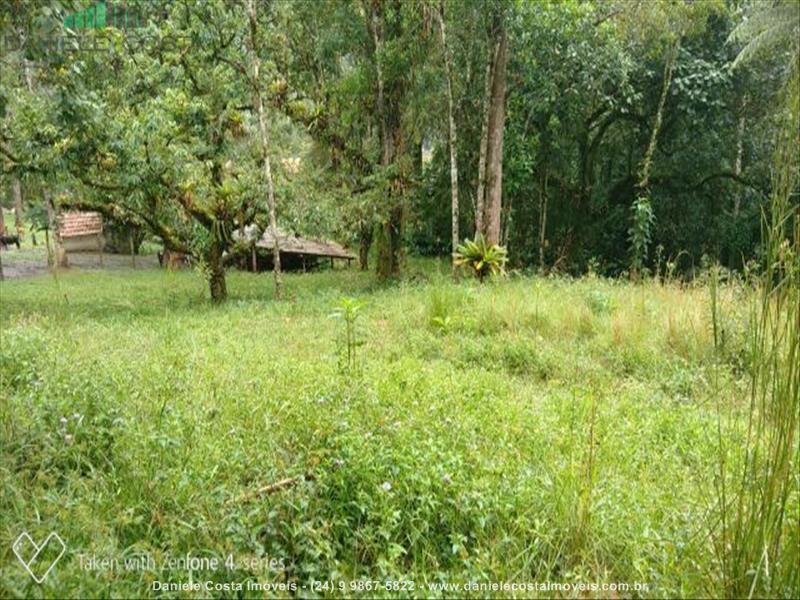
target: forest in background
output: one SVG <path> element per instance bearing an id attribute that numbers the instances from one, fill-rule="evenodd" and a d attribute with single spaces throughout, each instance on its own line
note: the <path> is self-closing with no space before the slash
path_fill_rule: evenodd
<path id="1" fill-rule="evenodd" d="M 4 202 L 47 227 L 59 209 L 86 206 L 157 236 L 168 247 L 196 257 L 208 267 L 213 297 L 224 297 L 224 268 L 242 248 L 232 233 L 246 223 L 338 238 L 359 250 L 364 269 L 372 252 L 381 278 L 399 274 L 406 253 L 448 256 L 460 240 L 479 233 L 507 248 L 512 267 L 612 275 L 643 270 L 687 272 L 715 261 L 735 270 L 759 259 L 760 222 L 769 197 L 776 136 L 785 122 L 784 95 L 797 81 L 798 2 L 663 2 L 627 0 L 511 2 L 492 0 L 194 3 L 141 0 L 123 23 L 114 2 L 4 3 L 1 10 L 4 50 L 0 96 Z M 117 25 L 96 22 L 99 10 Z"/>

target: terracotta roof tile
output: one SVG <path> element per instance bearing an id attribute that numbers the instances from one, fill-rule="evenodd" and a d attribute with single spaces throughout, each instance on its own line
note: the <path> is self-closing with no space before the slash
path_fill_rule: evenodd
<path id="1" fill-rule="evenodd" d="M 61 220 L 59 230 L 59 235 L 63 238 L 67 238 L 97 234 L 102 233 L 103 227 L 103 223 L 101 214 L 97 212 L 66 212 L 61 215 Z"/>

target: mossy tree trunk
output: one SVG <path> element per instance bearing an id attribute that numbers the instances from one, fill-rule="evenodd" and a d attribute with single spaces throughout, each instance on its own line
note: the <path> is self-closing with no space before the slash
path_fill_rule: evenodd
<path id="1" fill-rule="evenodd" d="M 217 303 L 221 303 L 225 301 L 227 297 L 226 278 L 225 270 L 223 262 L 223 245 L 216 239 L 211 242 L 206 258 L 208 270 L 208 277 L 210 294 L 212 302 Z"/>
<path id="2" fill-rule="evenodd" d="M 252 58 L 252 84 L 254 104 L 257 111 L 263 167 L 267 190 L 269 224 L 271 233 L 273 237 L 273 267 L 275 290 L 275 297 L 280 299 L 282 284 L 279 239 L 276 215 L 276 205 L 273 180 L 269 152 L 269 138 L 265 116 L 263 96 L 260 86 L 260 67 L 261 63 L 259 53 L 258 24 L 255 0 L 247 0 L 247 7 Z"/>
<path id="3" fill-rule="evenodd" d="M 401 6 L 399 2 L 392 3 L 389 11 L 384 11 L 384 3 L 380 0 L 373 0 L 370 13 L 367 17 L 367 23 L 374 45 L 374 55 L 377 77 L 377 110 L 379 118 L 382 153 L 381 158 L 381 167 L 387 172 L 396 165 L 397 159 L 403 155 L 403 141 L 401 125 L 401 100 L 405 92 L 405 82 L 396 75 L 387 81 L 383 61 L 386 39 L 393 40 L 400 37 L 402 29 Z M 402 172 L 394 172 L 389 175 L 390 179 L 387 183 L 388 196 L 387 201 L 387 212 L 381 227 L 377 268 L 378 279 L 385 279 L 399 275 L 401 266 L 402 236 L 404 213 L 405 178 Z"/>
<path id="4" fill-rule="evenodd" d="M 506 73 L 506 60 L 507 38 L 505 28 L 501 21 L 497 42 L 497 50 L 492 70 L 491 101 L 489 116 L 488 139 L 486 162 L 486 190 L 484 228 L 485 232 L 485 237 L 490 244 L 500 244 L 500 226 L 502 206 L 503 145 L 504 141 L 505 115 Z"/>

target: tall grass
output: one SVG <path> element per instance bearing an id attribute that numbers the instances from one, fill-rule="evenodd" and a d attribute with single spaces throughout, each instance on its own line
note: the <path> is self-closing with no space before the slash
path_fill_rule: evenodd
<path id="1" fill-rule="evenodd" d="M 798 426 L 800 422 L 800 242 L 800 221 L 797 202 L 791 199 L 798 185 L 798 126 L 800 122 L 800 95 L 795 85 L 792 89 L 786 125 L 777 145 L 771 206 L 763 227 L 765 268 L 759 279 L 751 308 L 750 353 L 750 403 L 747 411 L 743 455 L 736 457 L 727 452 L 724 428 L 718 427 L 720 468 L 717 486 L 719 513 L 715 528 L 715 545 L 726 593 L 732 597 L 793 596 L 800 587 L 800 530 L 797 470 L 800 466 L 798 446 Z M 719 346 L 716 276 L 712 278 L 712 315 L 715 345 Z"/>
<path id="2" fill-rule="evenodd" d="M 512 277 L 482 285 L 472 279 L 454 285 L 422 263 L 424 278 L 377 287 L 371 274 L 345 270 L 286 275 L 286 300 L 274 303 L 263 275 L 231 272 L 229 303 L 212 306 L 195 272 L 66 272 L 59 278 L 66 305 L 49 276 L 3 283 L 0 339 L 0 597 L 156 597 L 148 582 L 189 580 L 287 582 L 411 579 L 418 585 L 413 596 L 426 596 L 426 583 L 467 581 L 640 582 L 650 587 L 619 596 L 672 597 L 727 596 L 713 553 L 696 539 L 707 496 L 706 477 L 717 465 L 710 377 L 714 353 L 705 280 L 689 285 L 586 279 Z M 114 558 L 134 551 L 162 557 L 198 556 L 280 558 L 284 568 L 205 572 L 196 570 L 87 572 L 80 567 L 80 553 Z M 748 406 L 747 370 L 729 365 L 726 352 L 740 340 L 721 333 L 747 313 L 733 285 L 722 286 L 718 396 L 741 411 Z M 39 589 L 13 554 L 10 546 L 23 529 L 35 538 L 56 530 L 69 550 Z M 359 297 L 357 370 L 341 369 L 348 339 L 346 324 L 327 317 L 338 298 Z"/>

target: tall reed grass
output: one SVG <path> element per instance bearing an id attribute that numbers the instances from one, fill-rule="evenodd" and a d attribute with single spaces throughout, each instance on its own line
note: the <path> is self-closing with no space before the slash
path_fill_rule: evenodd
<path id="1" fill-rule="evenodd" d="M 714 545 L 721 572 L 723 588 L 729 597 L 795 597 L 800 587 L 800 496 L 797 471 L 800 466 L 798 431 L 800 420 L 800 212 L 796 196 L 800 149 L 798 130 L 800 126 L 800 85 L 790 86 L 791 98 L 787 105 L 786 123 L 776 147 L 770 208 L 763 221 L 764 270 L 756 277 L 750 315 L 750 403 L 743 421 L 744 448 L 734 448 L 724 428 L 719 426 L 719 472 L 716 482 L 717 508 L 713 523 Z M 718 277 L 713 276 L 711 288 L 715 346 L 719 347 Z M 723 410 L 721 398 L 717 410 Z"/>

